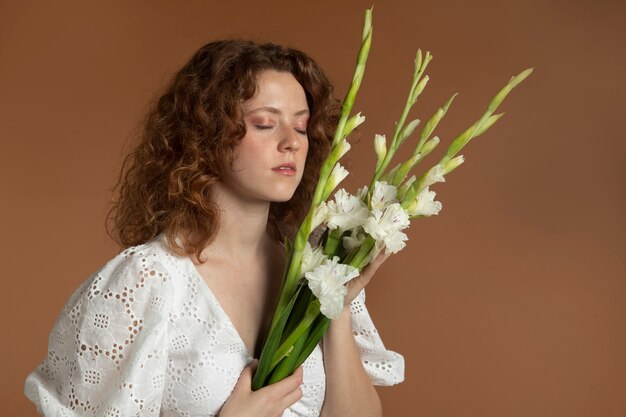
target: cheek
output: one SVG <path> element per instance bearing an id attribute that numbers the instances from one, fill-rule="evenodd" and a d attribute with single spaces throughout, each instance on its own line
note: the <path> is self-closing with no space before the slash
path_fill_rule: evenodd
<path id="1" fill-rule="evenodd" d="M 307 163 L 306 165 L 308 153 L 309 150 L 308 141 L 304 141 L 302 145 L 302 151 L 300 155 L 301 156 L 302 164 L 303 168 L 300 174 L 300 182 L 304 174 L 304 172 L 307 168 Z"/>
<path id="2" fill-rule="evenodd" d="M 244 138 L 236 150 L 237 156 L 233 165 L 234 169 L 248 169 L 248 170 L 258 164 L 259 160 L 259 156 L 262 155 L 264 149 L 260 144 L 248 138 Z"/>

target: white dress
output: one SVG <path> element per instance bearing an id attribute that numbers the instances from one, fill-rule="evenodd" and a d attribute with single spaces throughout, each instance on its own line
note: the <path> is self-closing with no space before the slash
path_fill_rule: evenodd
<path id="1" fill-rule="evenodd" d="M 164 416 L 199 417 L 216 416 L 233 389 L 242 370 L 252 359 L 236 329 L 188 257 L 180 257 L 170 252 L 162 235 L 151 242 L 124 250 L 82 284 L 69 300 L 50 333 L 48 355 L 37 369 L 28 376 L 25 386 L 25 395 L 37 405 L 39 413 L 46 416 Z M 363 365 L 375 385 L 392 385 L 401 382 L 404 376 L 404 361 L 402 356 L 385 348 L 371 320 L 364 303 L 365 294 L 361 292 L 351 305 L 352 325 Z M 321 348 L 319 344 L 303 365 L 303 397 L 286 411 L 282 416 L 318 416 L 324 399 L 325 377 Z"/>

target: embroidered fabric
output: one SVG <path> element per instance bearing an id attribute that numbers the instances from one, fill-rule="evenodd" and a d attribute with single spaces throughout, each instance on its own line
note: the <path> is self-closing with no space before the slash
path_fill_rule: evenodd
<path id="1" fill-rule="evenodd" d="M 124 250 L 84 282 L 70 298 L 50 333 L 48 354 L 39 367 L 28 376 L 25 385 L 25 394 L 37 407 L 39 413 L 46 416 L 92 416 L 115 417 L 138 416 L 216 416 L 233 389 L 242 370 L 252 359 L 240 336 L 189 258 L 176 256 L 168 249 L 163 236 L 150 242 Z M 365 295 L 363 291 L 351 304 L 352 325 L 364 368 L 375 385 L 394 385 L 404 379 L 404 360 L 402 356 L 385 348 L 365 306 Z M 318 416 L 324 399 L 325 383 L 322 350 L 319 344 L 303 365 L 303 398 L 286 410 L 283 416 Z"/>

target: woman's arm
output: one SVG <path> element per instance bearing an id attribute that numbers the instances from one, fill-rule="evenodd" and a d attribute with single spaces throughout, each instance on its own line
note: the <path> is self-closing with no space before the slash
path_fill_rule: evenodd
<path id="1" fill-rule="evenodd" d="M 42 364 L 28 376 L 25 385 L 25 395 L 35 404 L 40 415 L 75 417 L 106 413 L 125 416 L 144 415 L 155 415 L 159 413 L 165 392 L 163 381 L 167 371 L 169 314 L 176 289 L 170 274 L 161 261 L 160 252 L 155 251 L 153 245 L 125 249 L 84 283 L 72 296 L 61 313 L 49 337 L 48 353 Z"/>
<path id="2" fill-rule="evenodd" d="M 322 408 L 321 417 L 348 417 L 352 416 L 365 417 L 377 417 L 382 416 L 382 407 L 377 393 L 363 366 L 353 333 L 351 319 L 350 304 L 369 282 L 376 271 L 389 255 L 381 253 L 377 258 L 364 269 L 360 275 L 349 283 L 343 310 L 339 318 L 331 321 L 329 328 L 323 339 L 323 353 L 326 378 L 326 393 L 324 403 Z"/>
<path id="3" fill-rule="evenodd" d="M 350 312 L 350 307 L 346 306 L 338 319 L 332 321 L 323 340 L 323 350 L 326 379 L 326 394 L 320 417 L 348 417 L 352 416 L 367 417 L 377 417 L 382 416 L 382 407 L 377 393 L 362 365 L 358 349 L 352 331 Z"/>

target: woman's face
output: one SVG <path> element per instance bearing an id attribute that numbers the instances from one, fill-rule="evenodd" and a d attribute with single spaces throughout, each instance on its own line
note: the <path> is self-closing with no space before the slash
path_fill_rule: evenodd
<path id="1" fill-rule="evenodd" d="M 257 94 L 251 99 L 243 104 L 243 113 L 247 131 L 237 148 L 232 170 L 225 179 L 226 184 L 245 198 L 275 202 L 283 202 L 291 199 L 302 177 L 308 149 L 307 126 L 309 115 L 309 110 L 304 90 L 291 73 L 268 70 L 259 74 L 257 78 Z"/>

